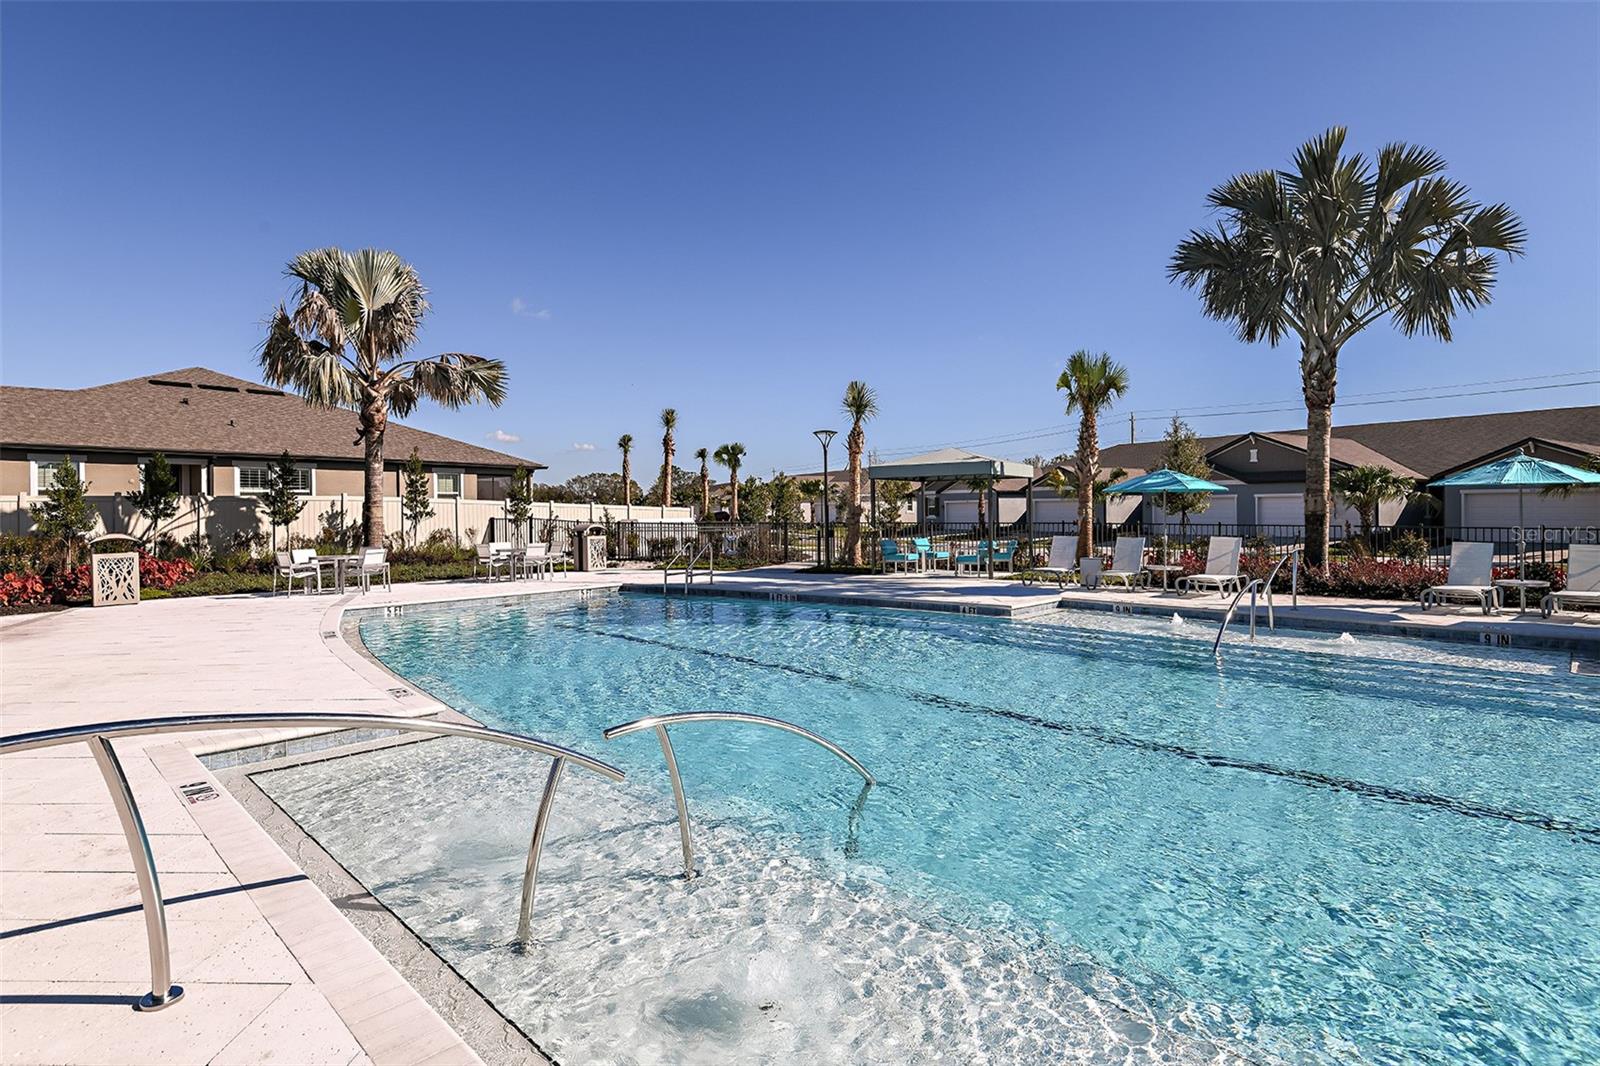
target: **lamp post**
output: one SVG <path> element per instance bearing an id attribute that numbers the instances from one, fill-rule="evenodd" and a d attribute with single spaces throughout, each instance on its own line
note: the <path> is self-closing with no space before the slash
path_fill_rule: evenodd
<path id="1" fill-rule="evenodd" d="M 822 447 L 823 461 L 822 493 L 823 519 L 821 530 L 823 539 L 824 566 L 832 567 L 831 532 L 829 510 L 829 487 L 828 448 L 837 431 L 829 429 L 813 430 L 813 435 L 818 439 Z"/>

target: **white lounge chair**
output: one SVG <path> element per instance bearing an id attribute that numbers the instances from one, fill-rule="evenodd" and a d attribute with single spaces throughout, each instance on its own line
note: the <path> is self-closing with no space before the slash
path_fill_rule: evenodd
<path id="1" fill-rule="evenodd" d="M 1130 592 L 1139 583 L 1144 573 L 1145 537 L 1128 537 L 1118 536 L 1111 568 L 1100 575 L 1100 580 L 1105 583 L 1115 580 L 1121 581 Z"/>
<path id="2" fill-rule="evenodd" d="M 1566 587 L 1565 591 L 1548 593 L 1541 602 L 1541 612 L 1546 618 L 1568 604 L 1600 609 L 1600 545 L 1584 545 L 1574 544 L 1569 547 Z"/>
<path id="3" fill-rule="evenodd" d="M 1023 572 L 1024 582 L 1031 582 L 1036 579 L 1046 578 L 1055 580 L 1062 589 L 1078 570 L 1074 556 L 1077 537 L 1061 535 L 1051 537 L 1048 559 L 1045 565 L 1025 568 Z"/>
<path id="4" fill-rule="evenodd" d="M 1474 603 L 1480 606 L 1484 614 L 1499 613 L 1499 590 L 1492 584 L 1492 571 L 1494 548 L 1493 543 L 1458 541 L 1453 542 L 1446 584 L 1425 589 L 1419 597 L 1420 606 L 1425 610 L 1454 600 Z"/>
<path id="5" fill-rule="evenodd" d="M 1183 592 L 1214 588 L 1221 595 L 1238 590 L 1243 581 L 1239 571 L 1242 537 L 1212 536 L 1210 540 L 1205 572 L 1181 577 L 1176 584 L 1178 591 Z"/>
<path id="6" fill-rule="evenodd" d="M 294 581 L 298 578 L 302 583 L 303 591 L 309 594 L 311 590 L 311 582 L 315 579 L 317 591 L 321 592 L 320 567 L 315 561 L 313 551 L 305 549 L 275 552 L 275 564 L 273 576 L 273 593 L 276 594 L 280 578 L 286 579 L 286 594 L 292 593 Z"/>
<path id="7" fill-rule="evenodd" d="M 359 561 L 346 568 L 346 581 L 355 580 L 360 584 L 363 595 L 369 591 L 372 577 L 381 576 L 386 592 L 391 590 L 390 564 L 387 560 L 387 550 L 382 548 L 366 548 L 361 551 Z"/>

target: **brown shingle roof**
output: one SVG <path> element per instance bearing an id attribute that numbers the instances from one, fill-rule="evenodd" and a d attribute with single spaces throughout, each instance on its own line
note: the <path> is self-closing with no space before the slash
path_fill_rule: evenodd
<path id="1" fill-rule="evenodd" d="M 8 445 L 184 454 L 274 456 L 286 451 L 303 459 L 362 460 L 364 450 L 356 440 L 356 417 L 347 409 L 312 407 L 294 394 L 204 368 L 194 367 L 75 390 L 0 386 L 0 428 Z M 423 461 L 478 466 L 544 468 L 542 464 L 393 422 L 386 432 L 385 451 L 391 459 L 405 458 L 415 446 Z"/>

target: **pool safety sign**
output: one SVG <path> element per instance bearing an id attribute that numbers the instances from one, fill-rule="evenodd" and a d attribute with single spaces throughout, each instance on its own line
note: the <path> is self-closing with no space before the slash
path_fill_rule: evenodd
<path id="1" fill-rule="evenodd" d="M 218 798 L 218 793 L 208 782 L 197 782 L 180 785 L 180 791 L 184 798 L 185 802 L 191 805 Z"/>

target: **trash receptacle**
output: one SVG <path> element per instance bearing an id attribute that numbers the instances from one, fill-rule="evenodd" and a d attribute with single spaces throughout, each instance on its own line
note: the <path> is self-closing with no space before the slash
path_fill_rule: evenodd
<path id="1" fill-rule="evenodd" d="M 603 526 L 597 524 L 577 527 L 571 532 L 571 547 L 574 569 L 578 571 L 597 571 L 607 569 L 606 550 L 606 538 Z"/>

